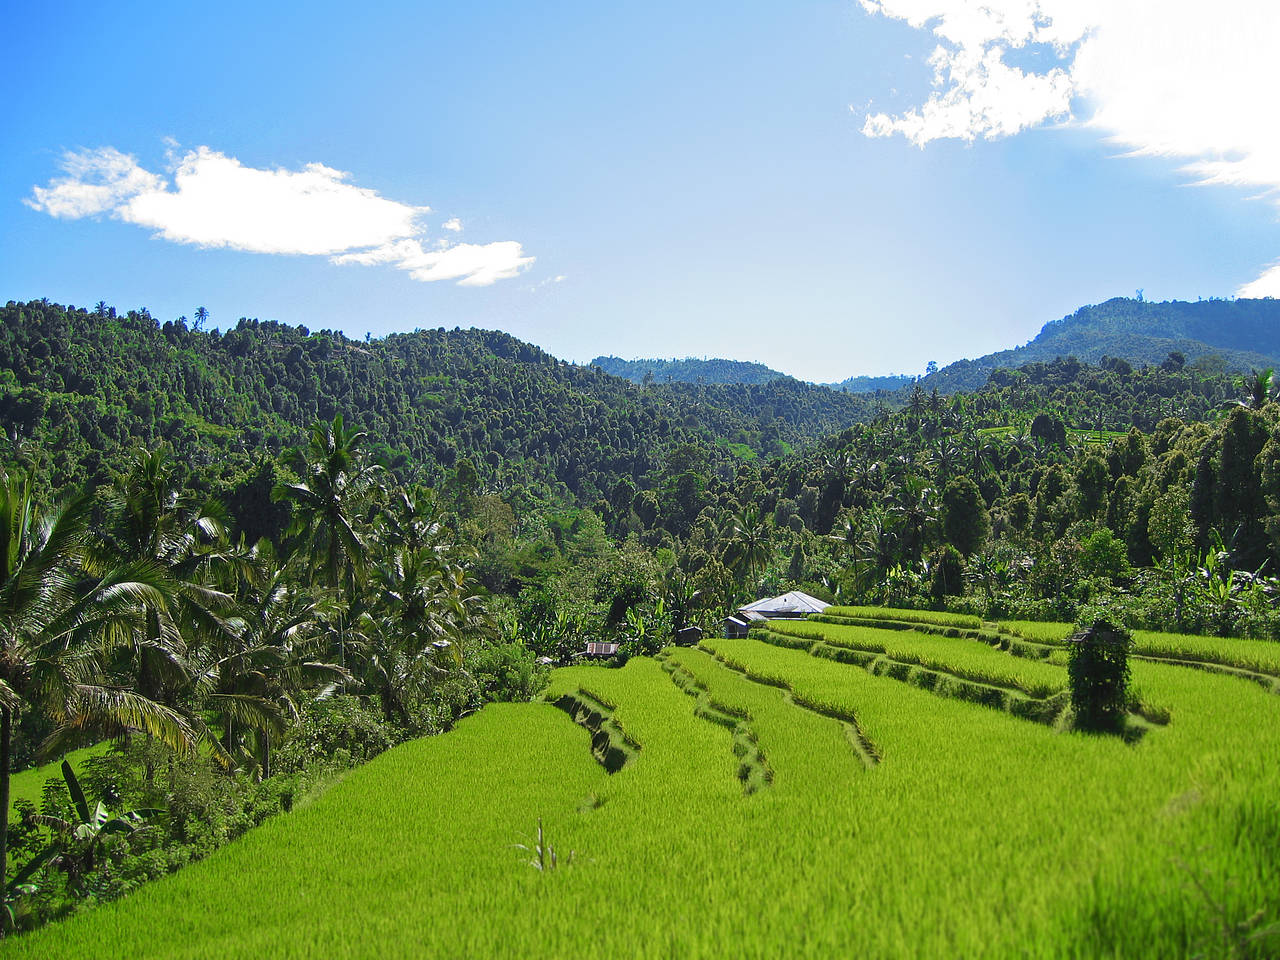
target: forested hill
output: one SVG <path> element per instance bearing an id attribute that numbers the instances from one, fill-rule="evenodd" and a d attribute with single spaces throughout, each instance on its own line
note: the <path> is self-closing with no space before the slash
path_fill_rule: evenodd
<path id="1" fill-rule="evenodd" d="M 1152 302 L 1118 297 L 1100 304 L 1083 307 L 1071 315 L 1045 325 L 1038 336 L 1026 345 L 949 365 L 924 380 L 924 386 L 948 393 L 979 388 L 994 369 L 1018 367 L 1032 362 L 1072 356 L 1084 362 L 1096 363 L 1104 357 L 1119 357 L 1135 365 L 1159 364 L 1176 351 L 1189 363 L 1201 360 L 1207 372 L 1240 371 L 1280 366 L 1280 299 Z"/>
<path id="2" fill-rule="evenodd" d="M 911 386 L 915 381 L 915 377 L 903 374 L 891 374 L 879 376 L 861 375 L 849 377 L 838 383 L 827 384 L 831 389 L 852 393 L 864 393 L 878 391 L 897 391 Z"/>
<path id="3" fill-rule="evenodd" d="M 104 306 L 95 312 L 35 301 L 0 308 L 0 424 L 9 442 L 2 461 L 28 460 L 53 487 L 107 477 L 124 449 L 166 441 L 200 473 L 225 485 L 266 466 L 282 448 L 301 442 L 310 424 L 342 414 L 348 423 L 368 431 L 374 446 L 399 472 L 432 484 L 461 473 L 482 487 L 594 502 L 626 479 L 641 489 L 662 482 L 673 461 L 695 459 L 711 472 L 731 473 L 738 459 L 777 454 L 870 416 L 870 401 L 788 379 L 748 387 L 659 383 L 643 388 L 595 369 L 568 364 L 504 333 L 480 330 L 420 330 L 361 343 L 338 333 L 246 319 L 227 332 L 193 330 L 184 323 L 158 322 L 144 310 L 120 316 Z M 258 476 L 260 493 L 271 478 Z"/>
<path id="4" fill-rule="evenodd" d="M 711 359 L 686 358 L 682 359 L 637 359 L 628 361 L 614 356 L 601 356 L 592 360 L 590 365 L 599 368 L 609 374 L 627 379 L 637 384 L 674 382 L 712 384 L 746 384 L 761 385 L 787 376 L 760 363 L 715 358 Z"/>

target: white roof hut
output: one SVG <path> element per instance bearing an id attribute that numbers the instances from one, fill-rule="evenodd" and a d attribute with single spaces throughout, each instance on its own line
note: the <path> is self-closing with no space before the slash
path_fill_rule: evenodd
<path id="1" fill-rule="evenodd" d="M 803 618 L 808 615 L 823 612 L 829 604 L 800 591 L 791 591 L 777 597 L 762 599 L 740 607 L 739 612 L 746 614 L 753 613 L 764 619 L 787 618 Z"/>

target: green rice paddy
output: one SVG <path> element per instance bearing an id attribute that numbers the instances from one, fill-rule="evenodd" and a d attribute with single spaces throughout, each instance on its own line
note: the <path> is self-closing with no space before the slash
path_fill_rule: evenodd
<path id="1" fill-rule="evenodd" d="M 1024 692 L 1060 690 L 1066 671 L 971 638 L 813 622 L 782 626 L 800 649 L 750 639 L 713 641 L 622 667 L 582 666 L 555 671 L 548 700 L 595 705 L 576 712 L 594 732 L 551 703 L 490 705 L 446 735 L 402 745 L 352 773 L 315 802 L 269 822 L 206 860 L 120 900 L 4 945 L 13 957 L 835 957 L 1152 957 L 1278 955 L 1280 940 L 1254 935 L 1280 915 L 1280 699 L 1252 681 L 1169 663 L 1136 661 L 1133 680 L 1170 718 L 1135 742 L 1069 732 L 929 687 L 813 652 L 817 646 L 902 662 L 963 684 L 982 679 Z M 528 864 L 539 819 L 561 866 L 541 871 Z M 625 742 L 625 763 L 611 775 L 593 754 Z"/>

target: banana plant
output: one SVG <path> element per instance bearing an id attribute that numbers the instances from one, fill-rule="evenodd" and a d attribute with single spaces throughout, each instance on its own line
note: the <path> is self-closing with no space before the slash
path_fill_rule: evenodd
<path id="1" fill-rule="evenodd" d="M 148 827 L 147 821 L 164 811 L 157 808 L 141 808 L 114 816 L 100 799 L 91 810 L 85 794 L 70 764 L 63 759 L 61 770 L 71 797 L 77 822 L 50 815 L 36 815 L 33 821 L 54 831 L 54 839 L 46 858 L 47 862 L 67 875 L 69 886 L 82 896 L 86 891 L 86 878 L 95 865 L 103 843 L 111 835 L 129 837 Z"/>

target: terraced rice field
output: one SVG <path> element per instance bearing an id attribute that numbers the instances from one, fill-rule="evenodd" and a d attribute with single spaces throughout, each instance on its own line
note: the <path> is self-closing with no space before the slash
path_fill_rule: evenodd
<path id="1" fill-rule="evenodd" d="M 1207 637 L 1195 635 L 1138 630 L 1133 632 L 1134 652 L 1138 657 L 1208 669 L 1215 669 L 1242 674 L 1280 693 L 1280 643 L 1251 639 Z M 999 623 L 999 631 L 1052 648 L 1063 646 L 1074 628 L 1071 624 L 1013 621 Z M 1048 658 L 1057 662 L 1066 662 L 1050 648 L 1044 652 Z"/>
<path id="2" fill-rule="evenodd" d="M 1028 699 L 1062 690 L 1065 668 L 970 638 L 812 622 L 778 629 L 796 648 L 758 639 L 707 641 L 701 649 L 671 649 L 662 660 L 635 659 L 620 670 L 588 665 L 558 670 L 546 703 L 489 706 L 447 735 L 403 745 L 354 773 L 314 803 L 268 823 L 212 857 L 120 901 L 4 946 L 13 957 L 501 956 L 752 957 L 1159 957 L 1279 954 L 1280 940 L 1247 937 L 1280 916 L 1280 699 L 1250 680 L 1162 662 L 1135 662 L 1134 681 L 1168 716 L 1136 742 L 1074 733 L 964 694 L 970 684 Z M 515 844 L 531 844 L 539 817 L 562 866 L 539 872 Z"/>

